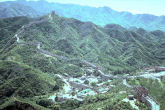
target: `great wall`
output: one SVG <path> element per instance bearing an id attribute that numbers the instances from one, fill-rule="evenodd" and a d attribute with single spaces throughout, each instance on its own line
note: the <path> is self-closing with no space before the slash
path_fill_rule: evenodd
<path id="1" fill-rule="evenodd" d="M 74 60 L 78 61 L 86 65 L 92 69 L 89 69 L 93 71 L 91 75 L 90 73 L 90 76 L 84 75 L 83 76 L 79 78 L 76 78 L 74 79 L 78 81 L 73 81 L 74 78 L 69 76 L 55 75 L 58 77 L 62 80 L 65 84 L 63 89 L 67 89 L 63 91 L 58 92 L 60 93 L 55 93 L 55 94 L 49 97 L 49 99 L 55 100 L 58 94 L 59 101 L 62 101 L 68 99 L 68 98 L 75 99 L 82 101 L 88 94 L 83 96 L 83 95 L 80 93 L 86 89 L 90 89 L 88 90 L 93 92 L 90 94 L 93 95 L 108 92 L 112 86 L 113 87 L 116 87 L 113 85 L 111 85 L 111 87 L 104 86 L 103 87 L 104 83 L 97 83 L 97 85 L 101 87 L 97 88 L 95 88 L 91 86 L 88 84 L 83 84 L 85 83 L 81 81 L 88 80 L 90 84 L 91 82 L 87 79 L 90 77 L 97 80 L 100 79 L 106 82 L 111 81 L 114 79 L 121 79 L 124 81 L 121 83 L 127 87 L 132 89 L 138 93 L 136 94 L 140 94 L 139 99 L 140 100 L 144 103 L 152 110 L 160 110 L 160 106 L 158 102 L 151 97 L 150 95 L 143 93 L 143 87 L 142 91 L 137 91 L 137 88 L 139 87 L 134 87 L 128 84 L 126 78 L 132 78 L 141 77 L 157 79 L 158 77 L 163 76 L 165 75 L 165 72 L 161 74 L 157 75 L 153 74 L 145 74 L 136 76 L 132 76 L 120 77 L 111 75 L 107 75 L 98 68 L 99 67 L 85 60 L 80 59 L 76 58 L 74 59 L 70 59 L 64 56 L 60 56 L 56 54 L 52 53 L 41 48 L 42 43 L 38 42 L 30 42 L 20 41 L 20 37 L 19 37 L 25 30 L 25 29 L 30 27 L 33 25 L 45 22 L 48 22 L 50 18 L 51 20 L 51 13 L 49 16 L 49 19 L 45 19 L 37 21 L 30 22 L 29 24 L 22 26 L 20 30 L 14 35 L 13 40 L 14 38 L 18 45 L 28 45 L 35 46 L 38 50 L 40 53 L 54 57 L 55 57 L 59 60 L 63 60 L 67 62 L 70 62 Z M 77 91 L 79 95 L 71 96 L 70 93 L 76 91 Z M 96 76 L 93 74 L 95 70 L 96 71 L 99 73 L 99 76 Z M 8 45 L 9 41 L 5 44 Z M 3 48 L 1 52 L 3 52 L 4 49 Z M 66 92 L 68 94 L 65 96 Z M 139 88 L 141 88 L 140 86 Z M 104 90 L 101 90 L 102 89 Z"/>

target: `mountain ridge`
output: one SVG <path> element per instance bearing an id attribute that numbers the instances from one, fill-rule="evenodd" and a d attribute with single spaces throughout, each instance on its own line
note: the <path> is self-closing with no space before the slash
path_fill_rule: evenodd
<path id="1" fill-rule="evenodd" d="M 84 6 L 72 4 L 68 4 L 52 3 L 47 2 L 43 0 L 44 1 L 38 1 L 36 2 L 32 1 L 26 2 L 28 1 L 19 1 L 9 2 L 12 3 L 19 3 L 32 8 L 33 9 L 38 13 L 38 15 L 42 16 L 48 13 L 53 10 L 55 10 L 58 15 L 70 18 L 73 18 L 78 19 L 82 21 L 90 21 L 96 24 L 101 26 L 105 26 L 107 24 L 117 24 L 121 25 L 126 28 L 134 27 L 143 28 L 150 31 L 155 30 L 165 30 L 165 25 L 164 27 L 165 21 L 165 16 L 156 16 L 149 14 L 134 14 L 127 12 L 119 12 L 112 9 L 108 7 L 101 7 L 97 8 L 88 6 Z M 65 10 L 66 9 L 68 10 Z"/>
<path id="2" fill-rule="evenodd" d="M 38 15 L 36 11 L 31 8 L 32 7 L 26 6 L 24 5 L 19 3 L 5 2 L 1 2 L 0 5 L 0 15 L 2 18 L 6 18 L 18 16 L 25 16 L 34 17 L 38 17 Z"/>

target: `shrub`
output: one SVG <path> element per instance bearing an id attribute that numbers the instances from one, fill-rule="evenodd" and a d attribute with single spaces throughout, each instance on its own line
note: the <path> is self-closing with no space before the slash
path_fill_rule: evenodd
<path id="1" fill-rule="evenodd" d="M 53 104 L 52 100 L 47 99 L 43 99 L 41 100 L 40 100 L 36 103 L 38 104 L 45 107 L 51 106 Z"/>

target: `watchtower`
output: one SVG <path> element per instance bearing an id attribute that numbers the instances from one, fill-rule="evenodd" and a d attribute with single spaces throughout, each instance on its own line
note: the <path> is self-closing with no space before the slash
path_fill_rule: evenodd
<path id="1" fill-rule="evenodd" d="M 138 86 L 134 88 L 137 93 L 137 95 L 136 96 L 139 101 L 142 101 L 142 96 L 147 96 L 148 94 L 148 89 L 144 88 L 146 87 L 140 86 Z"/>
<path id="2" fill-rule="evenodd" d="M 52 11 L 51 14 L 52 18 L 55 14 L 55 11 Z"/>

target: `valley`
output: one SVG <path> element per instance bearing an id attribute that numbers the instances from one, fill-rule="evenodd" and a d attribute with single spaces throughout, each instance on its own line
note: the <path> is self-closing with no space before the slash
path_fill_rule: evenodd
<path id="1" fill-rule="evenodd" d="M 4 109 L 10 105 L 14 105 L 8 102 L 10 98 L 15 98 L 14 102 L 24 103 L 26 102 L 19 97 L 23 97 L 30 101 L 30 105 L 44 109 L 43 107 L 50 109 L 74 109 L 76 110 L 89 109 L 97 104 L 96 108 L 117 110 L 119 106 L 124 109 L 130 109 L 134 108 L 131 101 L 127 101 L 128 96 L 132 94 L 132 89 L 134 85 L 138 85 L 136 80 L 140 81 L 144 78 L 148 80 L 153 79 L 151 80 L 158 81 L 163 87 L 165 71 L 152 73 L 144 71 L 143 67 L 155 65 L 164 66 L 164 56 L 160 59 L 153 54 L 157 49 L 161 45 L 163 50 L 163 43 L 164 39 L 163 37 L 158 40 L 151 43 L 145 38 L 141 37 L 138 32 L 124 30 L 120 29 L 102 28 L 96 25 L 86 22 L 86 23 L 73 19 L 62 18 L 57 15 L 50 14 L 45 16 L 39 20 L 34 20 L 24 25 L 19 26 L 20 28 L 13 33 L 13 37 L 9 36 L 9 40 L 5 41 L 5 42 L 1 49 L 1 56 L 0 69 L 3 74 L 0 78 L 2 79 L 0 89 L 1 89 L 0 93 L 5 95 L 0 96 L 3 99 L 0 103 Z M 36 76 L 33 83 L 37 80 L 38 84 L 42 86 L 33 88 L 30 84 L 32 92 L 25 87 L 29 87 L 28 83 L 24 85 L 19 82 L 20 87 L 14 86 L 14 90 L 10 90 L 10 85 L 14 81 L 24 77 L 23 69 L 27 72 L 30 78 L 27 81 L 31 80 L 30 77 Z M 162 105 L 162 102 L 156 103 L 155 98 L 147 97 L 144 98 L 153 106 L 150 108 L 157 108 L 151 110 L 158 110 L 161 108 L 156 106 Z M 138 106 L 134 109 L 141 109 L 141 106 L 145 110 L 149 108 L 143 103 L 138 101 L 134 101 L 133 104 Z M 145 36 L 150 35 L 149 38 L 153 39 L 158 37 L 154 34 L 145 32 Z M 119 36 L 115 31 L 123 31 L 124 37 L 129 37 L 128 42 L 123 36 Z M 20 96 L 23 95 L 18 89 L 29 91 L 25 96 Z M 154 46 L 154 52 L 147 47 Z M 88 28 L 88 32 L 84 32 L 83 28 Z M 108 35 L 109 31 L 115 35 Z M 10 74 L 7 78 L 4 73 Z M 137 48 L 128 48 L 131 46 L 135 47 Z M 51 42 L 53 46 L 48 44 Z M 5 94 L 7 90 L 9 94 Z M 44 99 L 45 103 L 41 103 Z M 105 101 L 105 105 L 101 103 Z M 115 39 L 116 35 L 120 37 L 116 38 Z M 122 49 L 117 48 L 122 46 Z M 47 31 L 41 31 L 45 29 Z M 124 38 L 127 41 L 123 41 Z M 70 42 L 74 40 L 74 43 Z M 143 60 L 143 63 L 140 61 Z"/>

